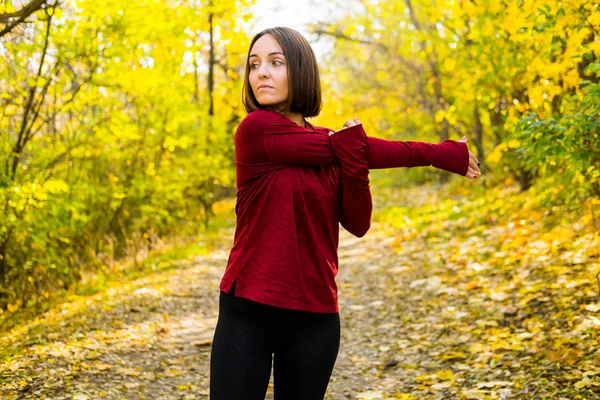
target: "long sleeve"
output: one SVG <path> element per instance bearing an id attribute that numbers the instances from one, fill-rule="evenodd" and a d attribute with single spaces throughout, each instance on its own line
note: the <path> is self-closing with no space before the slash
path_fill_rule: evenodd
<path id="1" fill-rule="evenodd" d="M 342 166 L 332 147 L 327 128 L 319 128 L 315 131 L 301 127 L 275 111 L 259 110 L 249 114 L 240 125 L 236 134 L 236 144 L 242 144 L 237 162 L 248 164 L 259 164 L 271 162 L 283 164 L 334 166 Z M 436 144 L 412 141 L 398 141 L 367 137 L 368 148 L 367 157 L 368 169 L 427 166 L 431 166 L 464 176 L 467 172 L 469 159 L 466 143 L 448 140 Z"/>
<path id="2" fill-rule="evenodd" d="M 369 171 L 367 160 L 369 151 L 367 137 L 361 124 L 341 130 L 330 137 L 331 145 L 335 154 L 341 163 L 340 172 L 341 181 L 340 186 L 341 205 L 340 210 L 340 222 L 347 231 L 358 237 L 364 236 L 370 227 L 373 206 L 368 177 Z"/>
<path id="3" fill-rule="evenodd" d="M 467 174 L 469 161 L 468 149 L 466 143 L 448 140 L 436 144 L 430 143 L 409 141 L 403 142 L 369 137 L 369 146 L 370 152 L 369 165 L 369 169 L 378 169 L 404 167 L 430 166 L 463 176 Z"/>
<path id="4" fill-rule="evenodd" d="M 298 125 L 290 121 L 278 119 L 272 122 L 265 131 L 264 138 L 264 143 L 266 152 L 270 160 L 280 163 L 293 164 L 302 164 L 326 166 L 341 166 L 331 147 L 328 133 L 309 130 Z"/>
<path id="5" fill-rule="evenodd" d="M 388 140 L 372 137 L 367 137 L 369 151 L 367 155 L 368 169 L 377 169 L 407 167 L 430 166 L 463 176 L 467 173 L 469 156 L 466 143 L 449 140 L 438 143 L 431 143 L 412 141 L 400 141 Z M 280 122 L 276 121 L 270 125 L 265 135 L 265 147 L 268 155 L 273 161 L 285 163 L 331 166 L 340 166 L 340 162 L 330 145 L 327 133 L 311 131 L 285 120 Z"/>

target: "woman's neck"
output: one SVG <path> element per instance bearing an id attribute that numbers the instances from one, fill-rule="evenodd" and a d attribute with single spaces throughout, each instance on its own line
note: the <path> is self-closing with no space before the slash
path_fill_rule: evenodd
<path id="1" fill-rule="evenodd" d="M 306 127 L 305 121 L 303 116 L 301 115 L 303 114 L 295 113 L 283 113 L 283 115 L 300 126 L 305 127 Z"/>

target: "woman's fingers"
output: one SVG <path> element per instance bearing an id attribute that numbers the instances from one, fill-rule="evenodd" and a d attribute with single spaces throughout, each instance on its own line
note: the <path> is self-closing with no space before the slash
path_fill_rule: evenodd
<path id="1" fill-rule="evenodd" d="M 468 170 L 466 176 L 471 179 L 475 179 L 481 175 L 481 171 L 479 167 L 479 163 L 477 158 L 473 153 L 469 151 L 469 163 Z"/>
<path id="2" fill-rule="evenodd" d="M 470 179 L 474 179 L 480 176 L 481 175 L 481 171 L 479 167 L 479 162 L 476 156 L 470 151 L 468 151 L 469 157 L 469 161 L 468 170 L 464 177 L 466 177 Z M 460 142 L 466 143 L 467 141 L 467 136 L 463 136 L 459 141 Z"/>
<path id="3" fill-rule="evenodd" d="M 464 176 L 470 179 L 474 179 L 478 177 L 480 174 L 480 173 L 476 171 L 476 170 L 470 167 L 468 167 L 468 171 L 466 175 Z"/>
<path id="4" fill-rule="evenodd" d="M 344 124 L 344 125 L 342 129 L 353 126 L 360 124 L 360 121 L 355 117 L 351 120 L 347 120 Z"/>
<path id="5" fill-rule="evenodd" d="M 481 173 L 471 167 L 469 165 L 467 174 L 465 176 L 471 179 L 473 179 L 477 178 L 480 174 Z"/>
<path id="6" fill-rule="evenodd" d="M 469 152 L 469 167 L 481 173 L 481 171 L 479 167 L 479 162 L 475 155 L 473 153 Z"/>

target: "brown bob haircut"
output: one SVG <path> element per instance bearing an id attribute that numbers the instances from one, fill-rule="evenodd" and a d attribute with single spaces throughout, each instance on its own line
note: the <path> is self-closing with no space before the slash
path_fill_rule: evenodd
<path id="1" fill-rule="evenodd" d="M 250 70 L 249 59 L 250 52 L 256 41 L 266 34 L 271 34 L 281 47 L 285 56 L 288 78 L 288 98 L 283 110 L 276 110 L 283 113 L 289 112 L 298 113 L 307 118 L 319 115 L 322 105 L 320 80 L 317 61 L 314 53 L 309 43 L 298 31 L 285 27 L 275 27 L 264 30 L 255 35 L 250 44 L 246 61 L 245 75 L 242 93 L 242 100 L 247 113 L 260 109 L 270 108 L 258 103 L 250 86 L 249 77 Z"/>

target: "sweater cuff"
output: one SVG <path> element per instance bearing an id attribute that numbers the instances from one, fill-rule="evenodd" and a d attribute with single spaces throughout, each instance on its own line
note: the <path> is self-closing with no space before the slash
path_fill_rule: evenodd
<path id="1" fill-rule="evenodd" d="M 341 165 L 341 175 L 344 183 L 364 187 L 368 187 L 369 183 L 368 175 L 369 171 L 367 154 L 368 150 L 368 140 L 361 123 L 348 128 L 343 129 L 330 136 L 330 141 L 333 151 L 339 160 Z"/>
<path id="2" fill-rule="evenodd" d="M 450 140 L 446 140 L 437 144 L 439 150 L 439 154 L 432 164 L 435 167 L 450 172 L 465 176 L 468 170 L 469 162 L 469 158 L 468 149 L 466 143 Z"/>

